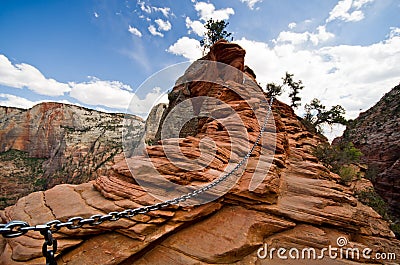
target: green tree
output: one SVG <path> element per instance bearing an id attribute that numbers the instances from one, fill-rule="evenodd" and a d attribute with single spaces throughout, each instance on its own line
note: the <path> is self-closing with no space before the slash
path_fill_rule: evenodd
<path id="1" fill-rule="evenodd" d="M 204 50 L 211 47 L 214 43 L 221 39 L 229 40 L 227 38 L 231 37 L 232 33 L 229 33 L 226 29 L 226 27 L 230 24 L 224 20 L 213 20 L 212 18 L 208 20 L 204 26 L 207 30 L 204 37 L 200 42 L 201 48 L 202 46 Z M 233 39 L 232 37 L 231 40 Z"/>
<path id="2" fill-rule="evenodd" d="M 306 104 L 304 108 L 306 113 L 305 112 L 304 120 L 315 128 L 316 128 L 318 132 L 322 132 L 322 125 L 325 124 L 331 125 L 335 124 L 339 124 L 346 125 L 347 122 L 343 115 L 345 114 L 345 109 L 339 105 L 333 106 L 330 110 L 326 110 L 326 108 L 318 99 L 314 98 L 309 104 Z"/>
<path id="3" fill-rule="evenodd" d="M 283 92 L 282 85 L 278 85 L 274 83 L 268 83 L 266 86 L 266 91 L 267 95 L 269 98 L 274 97 L 280 96 L 282 93 Z"/>
<path id="4" fill-rule="evenodd" d="M 299 92 L 305 87 L 302 85 L 302 81 L 300 80 L 296 82 L 293 79 L 293 74 L 289 74 L 287 71 L 283 80 L 283 84 L 288 86 L 291 90 L 289 94 L 289 96 L 291 100 L 291 106 L 292 108 L 296 108 L 300 106 L 301 105 L 300 100 L 301 102 L 301 98 L 298 96 Z"/>

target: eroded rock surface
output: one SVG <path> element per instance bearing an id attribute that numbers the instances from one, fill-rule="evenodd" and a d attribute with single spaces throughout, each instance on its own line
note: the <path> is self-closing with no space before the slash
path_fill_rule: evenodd
<path id="1" fill-rule="evenodd" d="M 328 170 L 312 155 L 311 147 L 327 140 L 308 131 L 301 123 L 290 107 L 276 100 L 272 107 L 274 120 L 268 123 L 261 142 L 244 165 L 244 172 L 238 170 L 239 179 L 234 175 L 221 185 L 233 184 L 232 188 L 212 201 L 201 205 L 188 205 L 187 202 L 112 222 L 105 222 L 98 226 L 71 230 L 63 228 L 55 235 L 59 242 L 59 250 L 57 257 L 59 264 L 249 264 L 271 264 L 271 260 L 259 260 L 256 251 L 266 243 L 273 247 L 313 247 L 317 249 L 336 245 L 337 237 L 342 236 L 348 238 L 349 246 L 368 247 L 376 251 L 393 252 L 400 256 L 400 242 L 396 240 L 387 223 L 373 210 L 357 201 L 349 187 L 339 184 L 339 177 Z M 2 223 L 17 219 L 27 221 L 31 224 L 40 224 L 53 219 L 65 220 L 74 216 L 88 217 L 95 214 L 105 214 L 112 211 L 120 211 L 159 202 L 138 185 L 137 178 L 145 180 L 156 187 L 162 182 L 154 177 L 154 167 L 165 178 L 189 188 L 203 186 L 218 178 L 229 169 L 229 162 L 237 162 L 252 146 L 260 132 L 260 123 L 254 114 L 254 110 L 266 116 L 268 107 L 263 100 L 264 95 L 256 83 L 251 81 L 255 76 L 233 72 L 228 73 L 229 79 L 224 79 L 226 73 L 218 72 L 218 68 L 210 69 L 197 68 L 202 62 L 197 62 L 185 74 L 203 75 L 207 70 L 220 77 L 226 86 L 214 83 L 194 82 L 176 86 L 172 93 L 189 97 L 207 96 L 220 99 L 235 110 L 233 114 L 224 107 L 213 106 L 214 111 L 229 121 L 232 131 L 245 129 L 245 138 L 232 144 L 226 128 L 215 119 L 202 118 L 189 125 L 190 135 L 173 139 L 163 139 L 151 146 L 146 146 L 147 155 L 130 157 L 117 163 L 110 172 L 84 184 L 76 185 L 59 185 L 47 191 L 30 194 L 0 213 Z M 0 239 L 0 264 L 36 264 L 44 261 L 41 255 L 42 238 L 38 233 L 30 232 L 24 236 L 11 239 Z M 212 49 L 207 58 L 211 60 L 223 60 L 240 71 L 244 70 L 244 50 L 225 42 L 218 42 L 218 49 Z M 194 169 L 182 167 L 167 158 L 166 153 L 176 142 L 184 155 L 206 166 Z M 325 259 L 319 263 L 310 260 L 307 264 L 360 264 L 365 260 L 335 260 Z M 249 185 L 255 176 L 262 176 L 260 185 L 250 192 Z M 303 260 L 285 262 L 278 259 L 274 264 L 306 264 Z M 179 104 L 179 97 L 172 97 L 170 106 Z M 244 98 L 233 92 L 227 86 L 243 93 Z M 218 189 L 209 189 L 209 195 L 218 194 Z M 200 141 L 207 137 L 211 138 L 214 144 Z M 273 148 L 275 154 L 268 155 Z"/>
<path id="2" fill-rule="evenodd" d="M 143 133 L 144 121 L 137 117 L 123 114 L 110 114 L 71 105 L 50 102 L 39 104 L 28 110 L 6 107 L 0 107 L 0 178 L 1 186 L 0 195 L 1 199 L 0 208 L 15 203 L 17 199 L 34 191 L 47 189 L 62 183 L 79 184 L 94 179 L 98 176 L 105 173 L 118 161 L 113 158 L 122 152 L 122 136 L 123 121 L 132 125 L 132 145 L 136 145 Z"/>

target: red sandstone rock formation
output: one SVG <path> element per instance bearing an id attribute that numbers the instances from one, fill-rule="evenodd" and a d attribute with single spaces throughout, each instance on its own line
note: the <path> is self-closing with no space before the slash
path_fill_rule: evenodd
<path id="1" fill-rule="evenodd" d="M 245 165 L 245 170 L 233 187 L 225 195 L 205 204 L 194 206 L 177 205 L 113 222 L 107 222 L 95 227 L 89 226 L 74 230 L 63 228 L 55 235 L 59 243 L 59 251 L 57 257 L 59 264 L 272 264 L 285 264 L 278 259 L 271 260 L 258 260 L 257 250 L 266 243 L 271 247 L 299 248 L 310 247 L 321 249 L 329 245 L 336 246 L 336 238 L 344 235 L 349 241 L 348 247 L 371 248 L 375 251 L 400 253 L 400 242 L 396 240 L 388 225 L 375 211 L 357 201 L 349 187 L 338 184 L 339 177 L 328 170 L 312 155 L 311 147 L 327 140 L 307 131 L 289 106 L 277 101 L 272 105 L 274 122 L 269 122 L 263 139 Z M 172 97 L 170 104 L 176 106 L 184 95 L 187 99 L 203 96 L 218 98 L 236 111 L 230 114 L 226 107 L 213 106 L 216 113 L 231 121 L 230 116 L 236 117 L 230 125 L 238 130 L 245 129 L 247 140 L 231 143 L 227 130 L 215 119 L 199 118 L 196 123 L 188 125 L 188 135 L 183 138 L 166 139 L 146 148 L 148 156 L 131 157 L 115 165 L 112 172 L 88 183 L 77 185 L 59 185 L 47 191 L 34 193 L 23 198 L 15 205 L 0 213 L 2 223 L 17 219 L 27 221 L 31 224 L 40 224 L 56 218 L 64 221 L 73 216 L 87 217 L 152 204 L 158 201 L 137 184 L 136 177 L 142 176 L 144 180 L 153 181 L 153 171 L 148 164 L 149 160 L 164 177 L 176 183 L 188 186 L 201 186 L 219 177 L 231 159 L 239 161 L 255 141 L 261 130 L 253 109 L 266 116 L 266 104 L 262 103 L 263 93 L 256 83 L 249 81 L 247 77 L 233 72 L 228 73 L 229 79 L 224 79 L 226 72 L 219 72 L 219 67 L 203 69 L 201 61 L 189 68 L 182 80 L 189 80 L 188 75 L 200 76 L 208 71 L 237 91 L 259 91 L 243 98 L 222 85 L 200 82 L 178 83 L 172 93 L 181 96 Z M 11 239 L 0 239 L 0 264 L 31 264 L 44 263 L 41 254 L 42 237 L 38 233 L 29 232 L 24 236 Z M 239 46 L 220 41 L 206 59 L 230 58 L 225 60 L 239 70 L 244 70 L 244 51 Z M 178 141 L 181 152 L 191 159 L 208 160 L 207 166 L 199 169 L 187 170 L 171 162 L 165 155 L 166 150 Z M 332 260 L 328 258 L 323 261 L 307 261 L 307 264 L 361 264 L 366 260 Z M 263 177 L 261 184 L 252 191 L 248 190 L 254 171 Z M 200 141 L 209 136 L 214 142 L 214 146 L 200 153 Z M 276 152 L 272 157 L 261 155 L 275 146 Z M 305 261 L 295 261 L 286 264 L 305 264 Z M 211 149 L 217 152 L 209 160 L 209 153 Z M 233 151 L 233 144 L 240 145 Z M 275 139 L 273 145 L 267 139 Z M 136 175 L 132 176 L 129 167 Z"/>

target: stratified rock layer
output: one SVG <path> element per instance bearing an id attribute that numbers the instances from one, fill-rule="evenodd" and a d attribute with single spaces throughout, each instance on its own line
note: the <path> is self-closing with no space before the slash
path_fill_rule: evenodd
<path id="1" fill-rule="evenodd" d="M 257 146 L 245 165 L 243 174 L 239 171 L 240 179 L 233 181 L 233 188 L 213 201 L 195 206 L 176 205 L 114 222 L 105 222 L 98 226 L 71 230 L 63 228 L 55 235 L 59 242 L 59 251 L 57 256 L 58 264 L 238 264 L 285 264 L 283 260 L 260 260 L 257 256 L 257 250 L 266 243 L 271 247 L 298 248 L 312 247 L 318 249 L 337 245 L 336 239 L 340 236 L 346 237 L 349 242 L 347 246 L 363 248 L 369 247 L 375 251 L 400 253 L 400 242 L 396 240 L 388 225 L 375 211 L 357 201 L 350 188 L 339 184 L 339 177 L 320 164 L 312 154 L 311 148 L 326 140 L 306 130 L 290 107 L 277 101 L 272 105 L 274 121 L 267 124 L 264 135 L 266 140 Z M 135 180 L 142 175 L 144 180 L 158 184 L 148 164 L 149 160 L 160 174 L 173 182 L 188 186 L 201 186 L 221 176 L 231 159 L 238 161 L 238 156 L 251 147 L 260 131 L 260 125 L 249 106 L 249 101 L 266 117 L 266 105 L 261 101 L 263 93 L 256 83 L 246 81 L 247 77 L 238 75 L 224 81 L 230 86 L 241 91 L 260 91 L 249 98 L 243 98 L 220 85 L 201 82 L 194 82 L 173 88 L 175 95 L 189 91 L 192 98 L 200 95 L 215 96 L 235 110 L 236 118 L 231 127 L 247 131 L 248 141 L 239 141 L 240 149 L 234 149 L 226 130 L 214 119 L 200 119 L 190 126 L 192 135 L 177 139 L 164 139 L 152 146 L 146 148 L 147 156 L 136 156 L 123 160 L 114 166 L 112 171 L 88 183 L 77 185 L 59 185 L 47 191 L 34 193 L 23 198 L 15 205 L 0 213 L 3 222 L 17 219 L 27 221 L 31 224 L 40 224 L 56 218 L 62 220 L 75 216 L 87 217 L 152 204 L 158 201 L 150 195 Z M 41 257 L 41 245 L 44 241 L 38 233 L 30 232 L 23 237 L 0 240 L 0 264 L 35 264 L 45 261 Z M 235 69 L 244 70 L 244 51 L 238 46 L 223 42 L 217 42 L 218 49 L 211 49 L 208 59 L 240 57 L 231 61 Z M 188 170 L 173 163 L 164 154 L 174 142 L 178 142 L 182 153 L 189 158 L 208 161 L 205 167 Z M 366 260 L 326 260 L 307 261 L 307 264 L 360 264 Z M 207 141 L 200 155 L 201 140 L 207 136 L 214 141 L 214 157 L 208 160 Z M 248 187 L 254 172 L 263 177 L 260 185 L 251 192 Z M 274 146 L 275 154 L 271 156 L 262 155 Z M 304 261 L 290 260 L 286 264 L 306 264 Z M 196 74 L 195 65 L 185 74 Z M 213 69 L 213 74 L 222 75 L 217 69 Z M 220 109 L 216 109 L 225 114 L 226 109 Z M 275 139 L 272 146 L 268 139 Z M 200 68 L 198 74 L 205 70 Z"/>
<path id="2" fill-rule="evenodd" d="M 76 184 L 87 182 L 106 172 L 115 162 L 114 157 L 122 152 L 122 141 L 121 137 L 124 119 L 132 125 L 133 145 L 137 144 L 143 132 L 144 122 L 138 117 L 121 114 L 109 114 L 71 105 L 56 103 L 41 103 L 28 110 L 6 107 L 0 107 L 0 180 L 2 184 L 0 196 L 7 205 L 14 204 L 16 200 L 36 190 L 42 190 L 52 187 L 57 184 L 65 183 Z"/>
<path id="3" fill-rule="evenodd" d="M 354 145 L 362 151 L 363 155 L 362 159 L 368 165 L 375 189 L 388 203 L 399 220 L 400 220 L 400 124 L 400 84 L 389 92 L 374 106 L 365 112 L 361 113 L 358 118 L 351 122 L 347 127 L 342 137 L 335 141 L 353 142 Z"/>

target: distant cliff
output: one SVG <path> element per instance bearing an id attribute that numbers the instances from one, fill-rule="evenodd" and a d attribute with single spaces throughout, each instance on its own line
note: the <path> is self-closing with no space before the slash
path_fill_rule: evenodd
<path id="1" fill-rule="evenodd" d="M 400 219 L 400 123 L 400 84 L 383 96 L 381 100 L 374 106 L 365 112 L 361 113 L 358 118 L 350 122 L 345 131 L 342 137 L 335 141 L 353 142 L 355 146 L 361 150 L 364 155 L 363 159 L 369 168 L 367 175 L 372 181 L 376 190 L 388 203 L 395 215 Z"/>
<path id="2" fill-rule="evenodd" d="M 124 114 L 110 114 L 71 105 L 56 103 L 41 103 L 28 110 L 8 107 L 0 107 L 0 208 L 15 203 L 17 199 L 37 190 L 44 190 L 62 183 L 78 184 L 94 179 L 100 174 L 104 174 L 116 161 L 116 155 L 122 153 L 122 133 Z M 134 116 L 126 116 L 131 122 L 134 128 L 132 142 L 139 141 L 144 128 L 144 122 L 141 118 Z"/>

